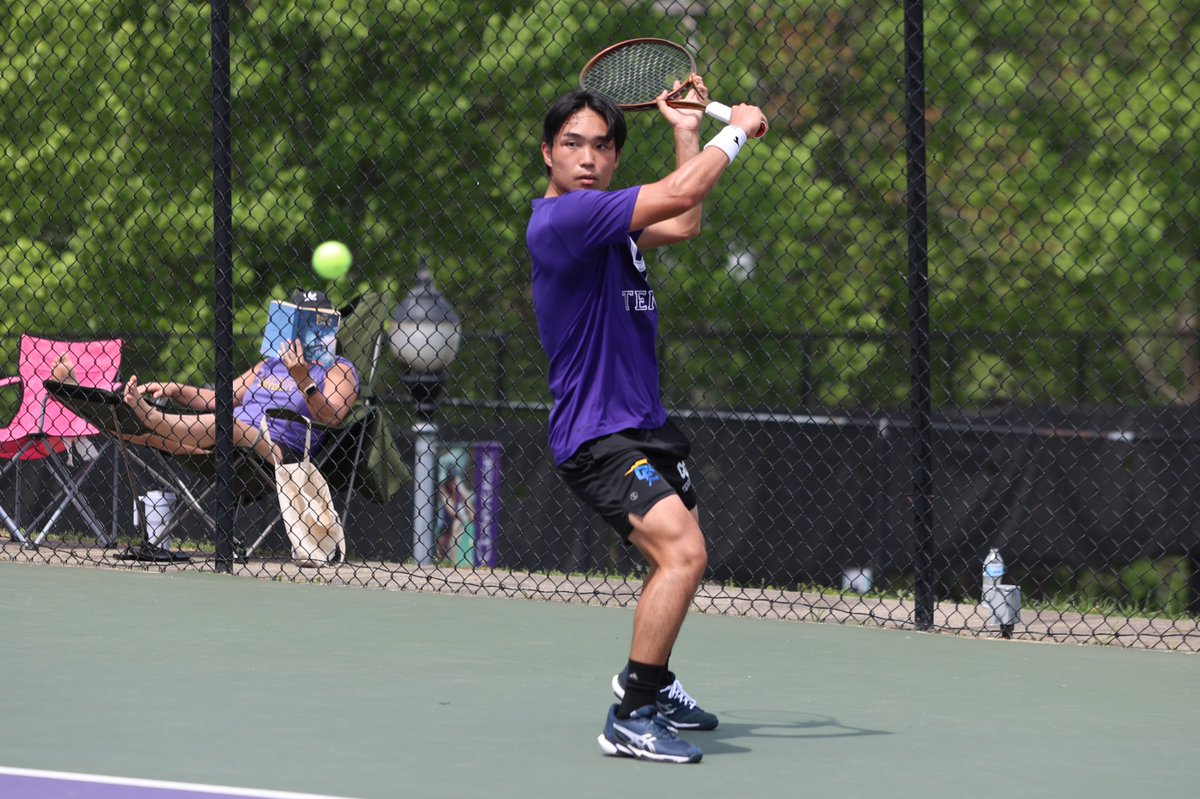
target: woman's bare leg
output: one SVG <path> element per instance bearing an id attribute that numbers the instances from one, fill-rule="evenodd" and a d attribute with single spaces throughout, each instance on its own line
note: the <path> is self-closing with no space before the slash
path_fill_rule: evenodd
<path id="1" fill-rule="evenodd" d="M 215 414 L 180 414 L 165 412 L 149 402 L 134 376 L 125 384 L 125 402 L 131 407 L 138 418 L 153 435 L 178 444 L 184 451 L 211 450 L 216 444 L 216 425 Z M 253 450 L 265 459 L 282 460 L 282 450 L 277 446 L 269 446 L 257 429 L 235 420 L 233 434 L 233 445 Z M 168 447 L 159 446 L 162 450 Z"/>
<path id="2" fill-rule="evenodd" d="M 134 375 L 126 382 L 124 390 L 124 402 L 133 409 L 135 415 L 150 432 L 163 438 L 175 441 L 188 448 L 211 449 L 215 444 L 215 414 L 180 414 L 166 413 L 150 403 Z"/>
<path id="3" fill-rule="evenodd" d="M 274 463 L 282 462 L 283 451 L 279 445 L 273 444 L 268 444 L 267 440 L 263 437 L 259 428 L 250 426 L 238 420 L 234 420 L 233 439 L 235 446 L 253 450 L 261 457 Z"/>

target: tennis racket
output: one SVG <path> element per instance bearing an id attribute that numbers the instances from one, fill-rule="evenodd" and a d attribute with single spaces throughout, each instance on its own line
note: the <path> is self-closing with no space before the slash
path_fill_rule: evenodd
<path id="1" fill-rule="evenodd" d="M 703 110 L 707 115 L 729 124 L 731 111 L 729 106 L 706 99 L 680 99 L 694 87 L 692 81 L 696 73 L 696 63 L 690 52 L 683 47 L 667 40 L 652 38 L 636 38 L 611 45 L 592 57 L 580 72 L 580 84 L 583 89 L 608 97 L 624 110 L 646 110 L 656 107 L 656 99 L 664 90 L 671 92 L 666 101 L 671 107 Z M 765 123 L 752 136 L 759 139 L 766 133 L 767 127 Z M 676 80 L 680 82 L 678 89 L 672 90 Z"/>

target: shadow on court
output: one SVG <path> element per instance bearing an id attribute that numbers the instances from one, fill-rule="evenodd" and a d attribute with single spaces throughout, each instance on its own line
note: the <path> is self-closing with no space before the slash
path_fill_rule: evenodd
<path id="1" fill-rule="evenodd" d="M 710 733 L 706 733 L 703 741 L 697 736 L 691 736 L 694 743 L 703 744 L 704 752 L 711 754 L 718 754 L 751 751 L 754 738 L 794 739 L 798 742 L 815 739 L 851 738 L 886 735 L 892 732 L 844 725 L 832 717 L 806 713 L 774 710 L 726 710 L 721 713 L 720 727 Z M 747 739 L 744 745 L 734 742 Z"/>

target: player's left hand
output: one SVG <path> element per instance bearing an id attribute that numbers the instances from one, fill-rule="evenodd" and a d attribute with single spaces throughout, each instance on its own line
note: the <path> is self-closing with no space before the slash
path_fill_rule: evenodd
<path id="1" fill-rule="evenodd" d="M 309 366 L 305 358 L 301 341 L 297 339 L 281 346 L 280 358 L 292 378 L 298 383 L 307 379 L 309 375 Z"/>
<path id="2" fill-rule="evenodd" d="M 675 81 L 671 90 L 662 92 L 656 100 L 657 107 L 665 119 L 677 130 L 698 132 L 704 115 L 703 111 L 695 109 L 677 109 L 668 105 L 665 99 L 682 85 L 683 81 Z M 708 97 L 708 91 L 701 76 L 695 74 L 692 79 L 693 87 L 679 99 L 699 100 L 706 101 Z"/>

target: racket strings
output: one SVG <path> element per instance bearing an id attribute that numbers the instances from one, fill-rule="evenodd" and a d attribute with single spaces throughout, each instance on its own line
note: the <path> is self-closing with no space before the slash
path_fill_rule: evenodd
<path id="1" fill-rule="evenodd" d="M 694 69 L 688 53 L 674 46 L 647 43 L 634 45 L 615 50 L 594 62 L 580 80 L 584 88 L 607 97 L 620 105 L 651 103 L 662 91 L 671 89 L 675 81 L 686 81 Z"/>

